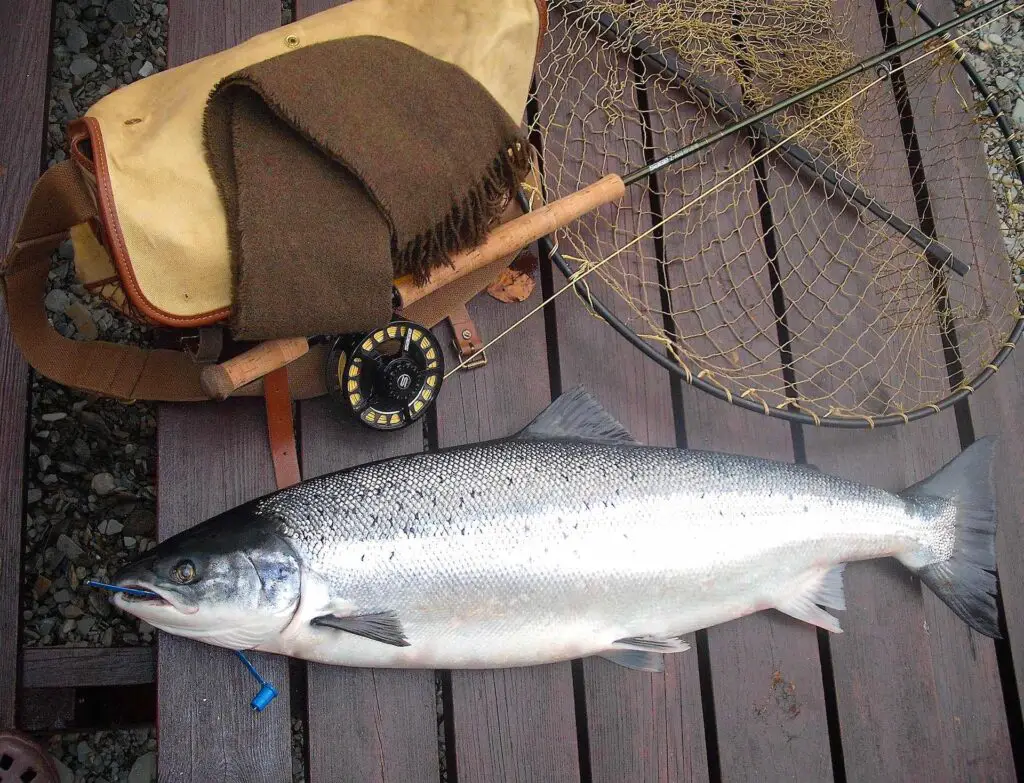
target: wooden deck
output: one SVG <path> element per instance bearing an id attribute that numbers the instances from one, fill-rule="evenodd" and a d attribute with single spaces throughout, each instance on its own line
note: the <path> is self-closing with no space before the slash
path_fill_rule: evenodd
<path id="1" fill-rule="evenodd" d="M 0 726 L 12 725 L 26 703 L 87 686 L 155 685 L 161 781 L 291 781 L 292 718 L 304 724 L 308 781 L 438 781 L 443 764 L 451 781 L 695 781 L 748 780 L 923 781 L 1014 780 L 1024 767 L 1020 697 L 1016 685 L 1024 676 L 1024 544 L 1021 540 L 1024 362 L 1012 359 L 969 403 L 960 422 L 952 410 L 902 428 L 871 432 L 800 428 L 731 407 L 672 379 L 567 296 L 489 352 L 487 366 L 451 376 L 426 427 L 380 435 L 338 421 L 325 399 L 298 405 L 301 465 L 305 479 L 366 460 L 509 435 L 528 421 L 562 390 L 583 383 L 644 443 L 691 446 L 814 463 L 826 471 L 896 490 L 929 474 L 979 435 L 1001 432 L 999 565 L 1009 639 L 996 643 L 972 632 L 905 572 L 884 562 L 849 566 L 842 636 L 830 635 L 775 613 L 762 613 L 694 634 L 692 651 L 669 658 L 664 675 L 628 671 L 601 659 L 506 671 L 474 672 L 395 671 L 336 668 L 254 654 L 253 663 L 281 694 L 266 713 L 256 715 L 247 707 L 255 684 L 231 653 L 159 633 L 156 650 L 17 650 L 19 568 L 27 370 L 3 327 L 0 340 L 0 483 L 9 488 L 0 505 Z M 275 488 L 260 400 L 160 407 L 159 418 L 159 538 Z M 0 239 L 8 243 L 42 160 L 51 0 L 0 4 L 0 84 Z M 281 24 L 280 0 L 170 0 L 168 59 L 172 66 L 226 47 Z M 485 336 L 496 335 L 525 311 L 480 296 L 469 309 Z M 895 201 L 913 198 L 909 176 L 889 169 L 867 173 Z M 846 0 L 864 7 L 863 55 L 878 50 L 882 42 L 873 0 Z M 329 0 L 296 0 L 299 18 L 337 4 Z M 780 215 L 787 185 L 775 181 L 764 189 Z M 544 267 L 544 292 L 564 281 Z M 894 108 L 891 141 L 903 152 Z M 945 18 L 946 0 L 925 4 Z M 451 339 L 444 324 L 435 331 L 446 345 Z"/>

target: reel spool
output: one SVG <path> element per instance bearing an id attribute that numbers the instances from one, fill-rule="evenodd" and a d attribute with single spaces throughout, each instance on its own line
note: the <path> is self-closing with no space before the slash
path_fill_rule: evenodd
<path id="1" fill-rule="evenodd" d="M 429 330 L 414 322 L 399 320 L 366 335 L 345 335 L 336 340 L 327 358 L 327 386 L 329 394 L 338 402 L 342 409 L 366 426 L 378 430 L 390 431 L 404 428 L 419 419 L 434 402 L 442 384 L 444 372 L 444 359 L 441 345 Z"/>

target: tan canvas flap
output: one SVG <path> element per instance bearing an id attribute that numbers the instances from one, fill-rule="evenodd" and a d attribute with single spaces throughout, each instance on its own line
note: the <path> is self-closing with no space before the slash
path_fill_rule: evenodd
<path id="1" fill-rule="evenodd" d="M 152 76 L 104 97 L 89 110 L 81 126 L 91 131 L 93 164 L 109 247 L 133 304 L 152 321 L 172 326 L 190 326 L 224 319 L 231 304 L 231 271 L 225 215 L 203 154 L 202 117 L 209 93 L 221 78 L 247 65 L 306 45 L 349 36 L 372 34 L 393 38 L 464 69 L 487 89 L 517 123 L 523 116 L 543 20 L 536 0 L 505 0 L 499 3 L 482 3 L 477 0 L 356 0 L 255 37 L 238 46 Z M 76 249 L 90 259 L 90 269 L 110 269 L 97 258 L 98 245 L 81 241 L 81 232 L 76 232 Z"/>

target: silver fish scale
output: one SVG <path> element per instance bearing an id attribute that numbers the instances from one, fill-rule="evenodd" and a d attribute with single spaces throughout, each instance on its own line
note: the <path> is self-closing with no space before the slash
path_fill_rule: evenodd
<path id="1" fill-rule="evenodd" d="M 369 611 L 395 610 L 408 623 L 434 623 L 442 637 L 469 623 L 481 623 L 480 632 L 497 636 L 522 631 L 525 614 L 537 629 L 575 622 L 598 624 L 603 617 L 635 617 L 640 624 L 672 615 L 671 606 L 698 598 L 711 604 L 749 588 L 769 592 L 779 580 L 796 578 L 816 564 L 888 554 L 922 543 L 934 532 L 916 506 L 896 496 L 795 465 L 705 452 L 588 443 L 514 440 L 395 459 L 311 480 L 264 499 L 258 512 L 276 519 L 309 568 L 325 580 L 333 594 Z"/>

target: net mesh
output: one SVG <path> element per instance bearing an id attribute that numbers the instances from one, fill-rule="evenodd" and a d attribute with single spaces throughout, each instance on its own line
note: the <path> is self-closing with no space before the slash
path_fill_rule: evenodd
<path id="1" fill-rule="evenodd" d="M 958 50 L 936 41 L 904 52 L 893 73 L 865 71 L 768 118 L 770 127 L 730 134 L 627 188 L 624 199 L 589 213 L 556 233 L 556 247 L 584 279 L 583 303 L 595 296 L 635 333 L 672 358 L 689 381 L 697 377 L 730 395 L 823 418 L 873 419 L 932 406 L 981 372 L 1008 340 L 1018 316 L 1020 271 L 1024 264 L 1017 175 L 1006 139 L 957 60 Z M 805 0 L 677 0 L 630 2 L 548 0 L 549 26 L 537 66 L 533 128 L 542 148 L 544 199 L 564 197 L 609 173 L 626 175 L 735 121 L 823 81 L 868 57 L 929 29 L 908 6 L 895 0 L 881 12 L 873 0 L 826 5 Z M 971 267 L 962 277 L 941 261 L 948 251 Z M 943 22 L 954 9 L 930 0 L 922 6 Z"/>

